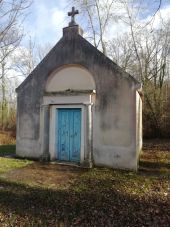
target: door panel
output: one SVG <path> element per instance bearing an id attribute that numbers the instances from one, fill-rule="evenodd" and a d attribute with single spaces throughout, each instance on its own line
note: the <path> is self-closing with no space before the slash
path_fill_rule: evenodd
<path id="1" fill-rule="evenodd" d="M 74 148 L 70 149 L 70 160 L 73 161 L 78 161 L 80 156 L 81 142 L 81 114 L 80 110 L 75 110 L 73 114 L 73 118 L 72 131 L 72 137 L 73 147 Z"/>
<path id="2" fill-rule="evenodd" d="M 57 145 L 58 159 L 61 160 L 66 161 L 79 162 L 80 160 L 81 140 L 81 109 L 76 108 L 74 109 L 68 109 L 64 108 L 62 109 L 58 109 L 56 116 L 57 117 L 58 115 L 58 127 L 57 140 Z"/>
<path id="3" fill-rule="evenodd" d="M 59 160 L 62 160 L 69 161 L 69 151 L 68 153 L 69 147 L 69 135 L 68 133 L 69 129 L 68 124 L 69 120 L 68 117 L 68 113 L 65 111 L 58 111 L 58 152 L 59 150 L 58 155 Z"/>

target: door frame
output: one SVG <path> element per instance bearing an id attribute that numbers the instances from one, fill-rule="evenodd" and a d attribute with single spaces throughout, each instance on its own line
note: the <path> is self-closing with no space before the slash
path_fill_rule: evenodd
<path id="1" fill-rule="evenodd" d="M 56 159 L 58 160 L 57 142 L 58 134 L 57 136 L 58 122 L 58 114 L 56 114 L 58 109 L 64 109 L 62 108 L 71 109 L 81 109 L 81 140 L 80 159 L 80 163 L 84 163 L 83 162 L 85 158 L 85 150 L 86 132 L 86 125 L 85 110 L 85 106 L 83 105 L 75 105 L 69 104 L 71 105 L 51 105 L 50 108 L 50 128 L 49 137 L 50 135 L 49 142 L 49 147 L 51 158 L 51 159 L 55 160 Z"/>

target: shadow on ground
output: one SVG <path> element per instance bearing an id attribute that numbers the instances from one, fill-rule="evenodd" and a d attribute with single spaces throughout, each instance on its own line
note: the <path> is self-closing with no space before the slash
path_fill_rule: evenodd
<path id="1" fill-rule="evenodd" d="M 55 189 L 59 187 L 61 188 L 65 187 L 65 188 L 70 186 L 70 184 L 74 182 L 74 180 L 78 178 L 82 173 L 87 171 L 78 167 L 74 167 L 70 166 L 47 163 L 39 162 L 35 162 L 32 164 L 30 164 L 22 168 L 15 169 L 11 171 L 5 173 L 1 175 L 1 178 L 7 179 L 10 181 L 15 181 L 22 183 L 26 183 L 31 186 L 38 186 L 51 188 Z"/>
<path id="2" fill-rule="evenodd" d="M 16 145 L 0 145 L 0 157 L 11 156 L 11 157 L 15 157 L 15 155 Z"/>
<path id="3" fill-rule="evenodd" d="M 97 168 L 89 170 L 83 170 L 79 168 L 61 165 L 51 164 L 46 164 L 35 162 L 23 168 L 17 169 L 1 175 L 0 182 L 0 225 L 3 226 L 68 226 L 107 226 L 114 227 L 131 226 L 135 227 L 146 226 L 160 226 L 169 227 L 170 219 L 170 202 L 169 198 L 170 182 L 169 162 L 170 158 L 169 152 L 166 148 L 160 153 L 159 149 L 153 152 L 149 143 L 149 148 L 146 147 L 140 161 L 140 169 L 138 173 Z"/>
<path id="4" fill-rule="evenodd" d="M 59 225 L 66 226 L 168 226 L 170 219 L 168 212 L 168 202 L 169 201 L 157 198 L 147 198 L 129 195 L 118 190 L 115 186 L 113 185 L 119 183 L 110 179 L 106 179 L 95 182 L 96 185 L 79 190 L 79 187 L 71 186 L 67 189 L 59 190 L 55 190 L 32 187 L 20 184 L 5 182 L 7 181 L 0 180 L 0 202 L 1 224 L 8 223 L 12 226 L 23 224 L 41 226 L 55 226 Z M 101 185 L 111 185 L 114 187 L 101 187 Z M 89 185 L 89 179 L 83 185 Z"/>
<path id="5" fill-rule="evenodd" d="M 142 170 L 146 168 L 147 168 L 148 172 L 152 170 L 153 171 L 155 170 L 160 171 L 160 169 L 165 169 L 170 170 L 170 165 L 169 163 L 157 162 L 152 162 L 141 160 L 140 163 L 140 169 Z"/>

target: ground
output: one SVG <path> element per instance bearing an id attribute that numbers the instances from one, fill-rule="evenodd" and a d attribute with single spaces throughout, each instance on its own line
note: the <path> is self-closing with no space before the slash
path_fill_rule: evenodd
<path id="1" fill-rule="evenodd" d="M 144 144 L 143 153 L 140 159 L 140 168 L 138 173 L 125 171 L 106 169 L 108 168 L 95 168 L 88 170 L 70 166 L 58 165 L 54 163 L 50 164 L 1 157 L 0 160 L 0 173 L 0 226 L 82 226 L 147 226 L 169 226 L 170 220 L 170 199 L 169 195 L 170 189 L 170 142 L 156 140 L 158 141 L 149 141 Z M 6 147 L 7 151 L 2 153 L 7 153 L 11 149 Z M 0 147 L 0 154 L 5 147 Z"/>

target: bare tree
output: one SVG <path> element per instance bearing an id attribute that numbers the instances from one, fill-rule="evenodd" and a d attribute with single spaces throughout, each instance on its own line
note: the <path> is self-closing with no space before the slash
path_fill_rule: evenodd
<path id="1" fill-rule="evenodd" d="M 17 76 L 22 76 L 24 78 L 28 76 L 32 71 L 35 67 L 37 63 L 35 56 L 35 41 L 33 41 L 31 37 L 30 37 L 28 41 L 28 47 L 19 46 L 16 51 L 13 55 L 12 58 L 13 64 L 13 68 L 16 72 Z"/>
<path id="2" fill-rule="evenodd" d="M 143 85 L 144 99 L 144 109 L 143 113 L 144 119 L 144 125 L 146 129 L 151 128 L 155 136 L 160 136 L 163 132 L 163 124 L 165 113 L 164 103 L 165 97 L 165 85 L 168 79 L 168 75 L 170 74 L 170 37 L 169 23 L 161 28 L 153 29 L 150 33 L 150 29 L 146 28 L 134 33 L 136 36 L 132 37 L 130 32 L 126 34 L 119 38 L 112 40 L 109 45 L 109 53 L 110 57 L 132 75 L 141 81 Z M 135 45 L 134 42 L 134 37 L 135 39 Z"/>
<path id="3" fill-rule="evenodd" d="M 41 45 L 36 44 L 35 40 L 33 40 L 30 36 L 29 38 L 27 48 L 22 46 L 18 47 L 16 53 L 14 53 L 12 58 L 13 62 L 13 68 L 16 72 L 18 76 L 23 76 L 21 77 L 26 78 L 33 70 L 38 64 L 46 55 L 50 50 L 52 47 L 51 45 L 47 43 L 48 44 Z"/>
<path id="4" fill-rule="evenodd" d="M 1 126 L 3 130 L 5 127 L 5 120 L 6 112 L 8 104 L 7 95 L 10 88 L 6 86 L 9 79 L 9 74 L 11 70 L 11 64 L 10 59 L 12 55 L 20 43 L 21 40 L 23 36 L 23 32 L 21 28 L 21 24 L 24 17 L 24 13 L 26 9 L 30 6 L 30 0 L 0 0 L 0 94 L 1 102 L 0 100 L 1 108 Z"/>
<path id="5" fill-rule="evenodd" d="M 108 56 L 116 63 L 120 66 L 126 71 L 130 73 L 134 72 L 133 71 L 133 67 L 132 67 L 134 59 L 133 47 L 133 43 L 128 33 L 124 33 L 124 34 L 118 37 L 114 38 L 108 42 L 107 47 L 108 51 Z"/>
<path id="6" fill-rule="evenodd" d="M 15 39 L 11 39 L 11 42 L 5 43 L 6 39 L 14 32 L 14 33 L 19 30 L 18 27 L 20 26 L 21 22 L 19 19 L 23 18 L 25 11 L 30 5 L 31 4 L 30 0 L 0 0 L 0 47 L 2 47 L 5 45 L 12 45 L 16 42 L 18 42 L 18 38 L 20 38 L 19 36 L 15 36 Z"/>
<path id="7" fill-rule="evenodd" d="M 1 42 L 3 44 L 0 49 L 0 92 L 2 96 L 1 97 L 1 126 L 4 131 L 5 123 L 5 119 L 7 104 L 8 102 L 7 97 L 8 89 L 10 89 L 11 88 L 7 87 L 7 80 L 9 80 L 9 73 L 11 69 L 11 56 L 16 49 L 20 42 L 21 38 L 21 36 L 16 33 L 12 33 L 10 36 L 6 37 L 6 39 L 5 40 Z M 11 44 L 15 39 L 15 44 L 14 42 L 11 46 Z"/>
<path id="8" fill-rule="evenodd" d="M 86 29 L 88 33 L 88 37 L 93 43 L 95 47 L 100 49 L 104 54 L 107 54 L 107 50 L 106 46 L 108 41 L 107 32 L 114 23 L 118 23 L 120 20 L 127 21 L 128 18 L 128 22 L 131 30 L 131 36 L 135 37 L 134 31 L 133 29 L 134 27 L 133 23 L 134 19 L 134 15 L 135 15 L 136 18 L 142 11 L 144 11 L 145 4 L 146 3 L 139 0 L 103 0 L 72 0 L 73 4 L 74 3 L 81 9 L 83 19 L 84 17 L 88 18 L 88 26 Z M 152 22 L 157 13 L 160 9 L 162 1 L 163 0 L 158 0 L 158 4 L 154 11 L 152 16 L 150 20 L 145 25 L 145 26 Z M 135 12 L 136 13 L 132 16 L 131 12 Z M 156 3 L 154 2 L 156 1 L 151 1 L 153 2 L 148 4 Z M 136 54 L 138 54 L 137 49 L 136 50 Z M 135 43 L 135 38 L 134 39 L 134 45 Z"/>
<path id="9" fill-rule="evenodd" d="M 73 1 L 82 11 L 84 17 L 85 15 L 88 19 L 88 28 L 87 28 L 89 35 L 88 39 L 89 38 L 93 43 L 96 48 L 100 48 L 103 53 L 106 54 L 105 36 L 108 26 L 109 23 L 111 23 L 111 20 L 115 19 L 116 20 L 118 16 L 115 11 L 114 9 L 116 1 L 117 2 L 119 1 L 115 0 L 73 0 Z"/>

